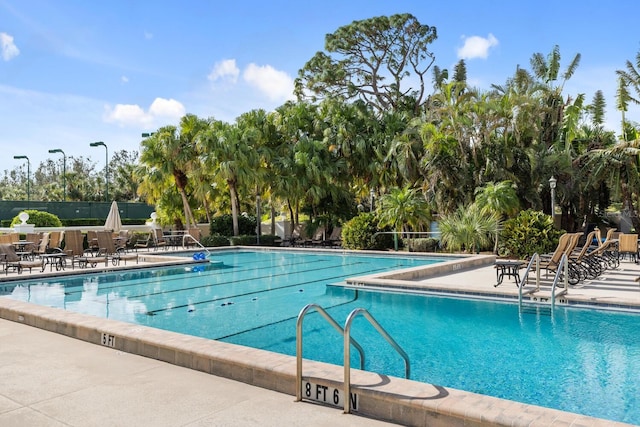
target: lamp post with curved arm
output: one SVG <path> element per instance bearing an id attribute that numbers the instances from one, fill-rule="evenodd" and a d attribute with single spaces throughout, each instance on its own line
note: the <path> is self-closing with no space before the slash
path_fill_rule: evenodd
<path id="1" fill-rule="evenodd" d="M 63 156 L 63 201 L 66 201 L 66 155 L 63 150 L 59 149 L 51 149 L 47 151 L 50 153 L 61 153 Z"/>
<path id="2" fill-rule="evenodd" d="M 13 159 L 26 159 L 27 163 L 27 201 L 29 204 L 30 200 L 30 162 L 28 157 L 24 155 L 18 155 L 13 157 L 15 158 Z"/>
<path id="3" fill-rule="evenodd" d="M 104 146 L 105 148 L 105 180 L 106 184 L 105 201 L 109 202 L 108 201 L 109 197 L 108 196 L 109 181 L 108 166 L 108 149 L 107 145 L 103 142 L 100 141 L 96 142 L 90 143 L 90 146 L 93 147 Z"/>

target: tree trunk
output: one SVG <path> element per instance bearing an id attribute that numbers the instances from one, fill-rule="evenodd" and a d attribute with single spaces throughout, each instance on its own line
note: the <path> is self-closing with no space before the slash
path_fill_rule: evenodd
<path id="1" fill-rule="evenodd" d="M 235 187 L 235 183 L 232 181 L 228 181 L 230 192 L 232 215 L 233 230 L 234 236 L 239 236 L 238 215 L 237 196 L 237 192 Z"/>

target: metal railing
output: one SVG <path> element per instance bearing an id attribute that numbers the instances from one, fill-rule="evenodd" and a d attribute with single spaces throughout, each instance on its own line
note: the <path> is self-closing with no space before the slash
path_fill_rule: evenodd
<path id="1" fill-rule="evenodd" d="M 311 303 L 306 305 L 300 312 L 297 319 L 296 328 L 296 382 L 297 386 L 296 395 L 296 401 L 302 400 L 302 367 L 303 345 L 303 340 L 302 329 L 304 317 L 312 310 L 314 310 L 320 314 L 328 321 L 331 326 L 344 336 L 346 336 L 343 328 L 319 305 Z M 347 348 L 349 348 L 349 343 L 353 344 L 360 353 L 361 369 L 364 370 L 365 360 L 364 350 L 356 340 L 351 338 L 347 341 Z M 345 398 L 348 405 L 349 399 Z"/>
<path id="2" fill-rule="evenodd" d="M 405 362 L 405 378 L 410 379 L 410 364 L 408 355 L 386 331 L 373 317 L 365 308 L 355 308 L 349 315 L 345 323 L 344 334 L 344 413 L 350 413 L 350 372 L 351 368 L 350 363 L 350 348 L 349 344 L 351 340 L 350 331 L 353 320 L 361 313 L 380 334 L 401 356 Z"/>
<path id="3" fill-rule="evenodd" d="M 531 258 L 520 282 L 518 298 L 519 307 L 522 308 L 522 299 L 524 295 L 532 294 L 540 291 L 540 263 L 541 259 L 539 254 L 535 253 Z M 552 309 L 555 305 L 555 300 L 557 296 L 561 296 L 567 293 L 568 289 L 569 267 L 569 261 L 567 255 L 563 254 L 559 263 L 552 283 L 551 292 L 551 303 Z M 535 262 L 536 277 L 535 288 L 524 291 L 525 284 L 528 280 L 529 273 L 534 265 Z M 557 284 L 562 276 L 563 283 L 565 288 L 556 295 Z"/>
<path id="4" fill-rule="evenodd" d="M 182 239 L 182 246 L 185 247 L 188 245 L 186 243 L 190 240 L 192 241 L 203 250 L 207 253 L 207 256 L 211 255 L 210 251 L 204 246 L 194 237 L 190 234 L 189 233 L 185 233 Z"/>

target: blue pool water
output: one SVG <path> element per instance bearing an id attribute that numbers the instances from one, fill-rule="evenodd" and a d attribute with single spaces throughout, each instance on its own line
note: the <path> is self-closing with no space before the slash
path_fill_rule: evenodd
<path id="1" fill-rule="evenodd" d="M 308 303 L 320 304 L 342 325 L 353 308 L 366 308 L 387 330 L 409 355 L 411 362 L 411 379 L 632 424 L 640 424 L 640 314 L 560 307 L 552 311 L 519 312 L 517 304 L 502 302 L 346 289 L 327 285 L 341 282 L 344 278 L 435 262 L 418 258 L 372 257 L 336 254 L 306 254 L 272 251 L 263 252 L 229 251 L 212 255 L 224 265 L 158 269 L 41 280 L 1 286 L 7 297 L 268 350 L 295 356 L 295 326 L 298 313 Z M 367 357 L 365 369 L 399 377 L 404 377 L 404 362 L 363 318 L 356 318 L 351 333 L 365 350 Z M 342 338 L 318 314 L 309 314 L 304 323 L 304 354 L 306 358 L 342 365 Z M 352 350 L 352 366 L 359 366 L 358 354 Z"/>

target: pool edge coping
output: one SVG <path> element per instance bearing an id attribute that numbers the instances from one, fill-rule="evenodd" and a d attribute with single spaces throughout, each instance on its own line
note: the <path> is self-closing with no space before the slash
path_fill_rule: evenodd
<path id="1" fill-rule="evenodd" d="M 154 359 L 294 396 L 296 395 L 296 357 L 128 323 L 0 297 L 0 318 L 56 333 L 101 346 L 104 333 L 115 338 L 113 349 Z M 502 426 L 560 423 L 568 425 L 615 426 L 629 426 L 627 424 L 493 397 L 354 369 L 351 374 L 352 392 L 358 393 L 360 405 L 356 414 L 405 425 L 425 425 L 429 423 L 454 423 L 458 425 Z M 342 387 L 343 367 L 304 359 L 303 378 L 334 387 Z"/>

